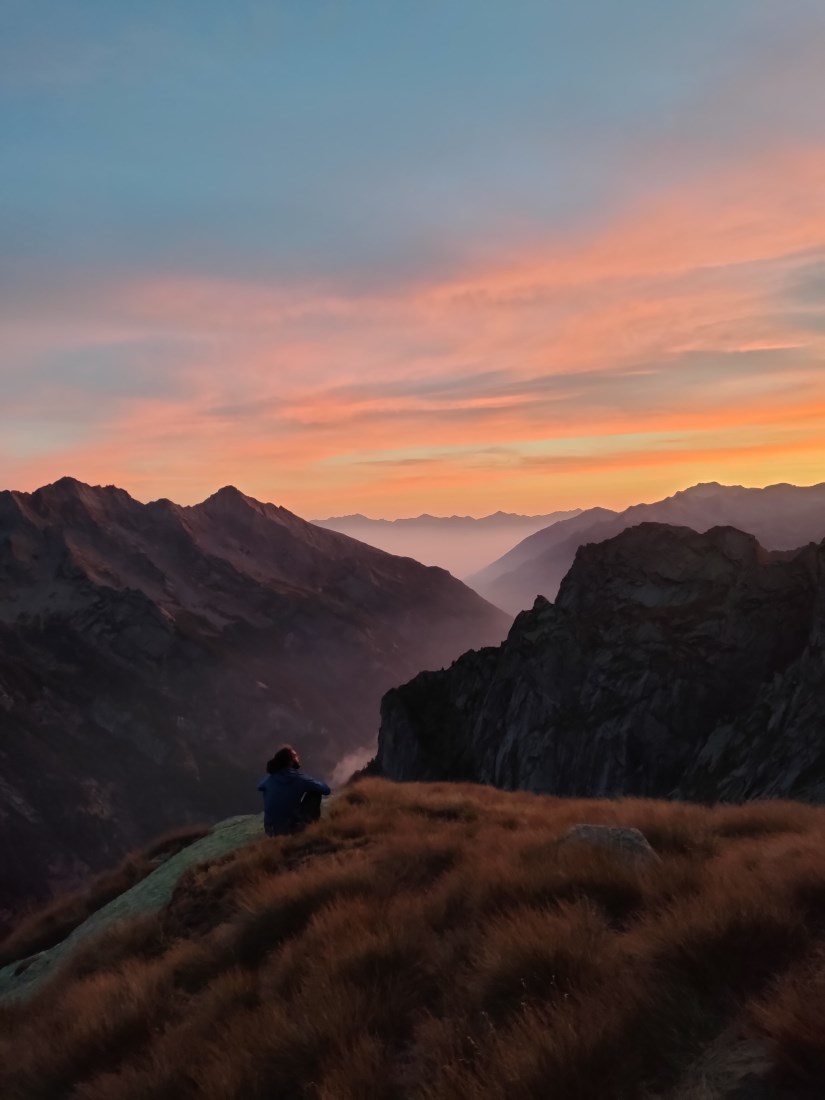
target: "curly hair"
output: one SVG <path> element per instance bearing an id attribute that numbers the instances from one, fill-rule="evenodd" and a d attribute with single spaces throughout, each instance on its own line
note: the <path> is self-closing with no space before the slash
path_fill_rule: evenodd
<path id="1" fill-rule="evenodd" d="M 283 745 L 267 763 L 266 770 L 269 775 L 285 769 L 290 768 L 296 769 L 300 768 L 300 759 L 295 749 L 290 745 Z"/>

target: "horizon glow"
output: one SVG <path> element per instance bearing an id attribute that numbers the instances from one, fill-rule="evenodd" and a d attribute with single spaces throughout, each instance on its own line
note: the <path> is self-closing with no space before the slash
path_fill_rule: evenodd
<path id="1" fill-rule="evenodd" d="M 708 481 L 756 486 L 825 481 L 825 6 L 811 0 L 699 0 L 688 9 L 653 3 L 428 0 L 396 8 L 364 0 L 222 4 L 151 0 L 134 10 L 95 2 L 69 12 L 64 4 L 0 2 L 0 105 L 5 149 L 0 167 L 0 487 L 30 491 L 67 474 L 94 484 L 118 484 L 138 498 L 195 503 L 227 483 L 305 516 L 527 513 L 600 505 L 618 509 Z"/>

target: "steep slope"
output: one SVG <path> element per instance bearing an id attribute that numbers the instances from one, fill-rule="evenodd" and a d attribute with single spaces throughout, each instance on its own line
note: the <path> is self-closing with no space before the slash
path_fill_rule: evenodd
<path id="1" fill-rule="evenodd" d="M 275 740 L 296 739 L 309 765 L 327 773 L 346 752 L 373 742 L 381 694 L 422 667 L 440 667 L 471 646 L 503 638 L 508 619 L 444 571 L 400 559 L 309 524 L 281 508 L 257 502 L 228 487 L 196 507 L 179 507 L 166 500 L 142 505 L 117 488 L 94 488 L 67 479 L 30 494 L 0 492 L 0 907 L 0 919 L 27 898 L 47 896 L 164 828 L 186 819 L 208 819 L 255 807 L 254 779 Z"/>
<path id="2" fill-rule="evenodd" d="M 530 605 L 538 593 L 552 600 L 572 563 L 579 546 L 608 539 L 628 528 L 644 522 L 656 522 L 687 526 L 702 533 L 715 526 L 732 526 L 752 534 L 768 549 L 785 550 L 825 538 L 825 483 L 807 487 L 780 484 L 758 489 L 709 483 L 697 485 L 658 502 L 635 505 L 620 513 L 598 508 L 588 509 L 573 519 L 557 524 L 526 539 L 497 561 L 468 578 L 468 583 L 487 599 L 514 614 Z"/>
<path id="3" fill-rule="evenodd" d="M 380 773 L 395 779 L 460 779 L 567 795 L 645 795 L 716 799 L 779 795 L 825 800 L 825 748 L 820 735 L 824 703 L 823 644 L 825 637 L 825 543 L 792 552 L 765 552 L 752 536 L 724 527 L 701 535 L 687 529 L 644 523 L 605 542 L 582 547 L 554 605 L 539 597 L 532 609 L 518 616 L 504 645 L 465 655 L 446 671 L 423 674 L 384 697 L 377 763 Z"/>
<path id="4" fill-rule="evenodd" d="M 530 516 L 500 512 L 481 518 L 465 516 L 440 517 L 428 515 L 394 520 L 374 519 L 358 514 L 313 521 L 319 526 L 345 534 L 391 553 L 411 557 L 426 564 L 442 566 L 458 577 L 465 577 L 512 547 L 526 536 L 578 514 L 579 510 L 553 512 L 542 516 Z"/>

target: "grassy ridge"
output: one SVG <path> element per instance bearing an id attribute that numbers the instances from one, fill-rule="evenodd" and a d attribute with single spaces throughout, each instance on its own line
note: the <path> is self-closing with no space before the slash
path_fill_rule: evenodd
<path id="1" fill-rule="evenodd" d="M 144 849 L 127 857 L 115 868 L 97 875 L 83 887 L 60 896 L 46 905 L 36 909 L 19 921 L 10 934 L 0 941 L 0 967 L 48 948 L 63 940 L 89 916 L 108 902 L 148 876 L 158 864 L 208 833 L 210 825 L 192 825 L 169 831 L 160 836 Z"/>
<path id="2" fill-rule="evenodd" d="M 0 1006 L 0 1095 L 11 1100 L 73 1097 L 79 1100 L 316 1098 L 320 1100 L 473 1100 L 479 1098 L 591 1100 L 700 1100 L 733 1095 L 744 1080 L 758 1078 L 761 1098 L 825 1095 L 825 1045 L 821 1026 L 825 1001 L 825 810 L 783 802 L 715 808 L 641 801 L 591 802 L 548 799 L 469 786 L 395 785 L 369 779 L 343 793 L 326 819 L 301 836 L 261 841 L 187 873 L 163 912 L 117 925 L 78 949 L 52 980 L 25 1003 Z M 618 823 L 642 828 L 662 862 L 641 866 L 593 846 L 558 846 L 557 839 L 575 822 Z"/>

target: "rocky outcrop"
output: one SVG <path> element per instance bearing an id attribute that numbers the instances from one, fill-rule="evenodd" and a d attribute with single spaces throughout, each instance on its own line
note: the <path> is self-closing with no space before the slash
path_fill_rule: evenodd
<path id="1" fill-rule="evenodd" d="M 552 601 L 580 546 L 609 539 L 626 529 L 647 522 L 686 526 L 702 533 L 716 526 L 732 526 L 755 536 L 763 547 L 774 550 L 787 550 L 825 538 L 825 483 L 806 487 L 782 484 L 757 489 L 709 483 L 697 485 L 655 503 L 635 505 L 619 513 L 600 508 L 589 509 L 570 519 L 563 520 L 526 538 L 502 557 L 468 579 L 468 583 L 488 600 L 514 614 L 531 605 L 539 593 Z"/>
<path id="2" fill-rule="evenodd" d="M 344 754 L 373 742 L 381 694 L 423 667 L 441 667 L 472 646 L 502 639 L 510 621 L 445 571 L 389 555 L 227 488 L 193 508 L 164 501 L 143 505 L 118 488 L 94 488 L 66 478 L 32 494 L 0 492 L 0 925 L 23 901 L 41 899 L 104 866 L 165 828 L 189 820 L 212 820 L 258 806 L 254 786 L 261 766 L 278 740 L 298 741 L 308 768 L 327 773 Z"/>
<path id="3" fill-rule="evenodd" d="M 384 697 L 377 767 L 381 774 L 398 779 L 460 779 L 566 795 L 676 796 L 712 800 L 775 795 L 825 799 L 825 745 L 822 715 L 825 710 L 825 545 L 810 545 L 795 552 L 766 552 L 752 536 L 727 527 L 706 532 L 645 523 L 609 540 L 581 548 L 554 605 L 539 597 L 532 609 L 518 616 L 504 645 L 465 655 L 447 671 L 423 674 Z"/>

